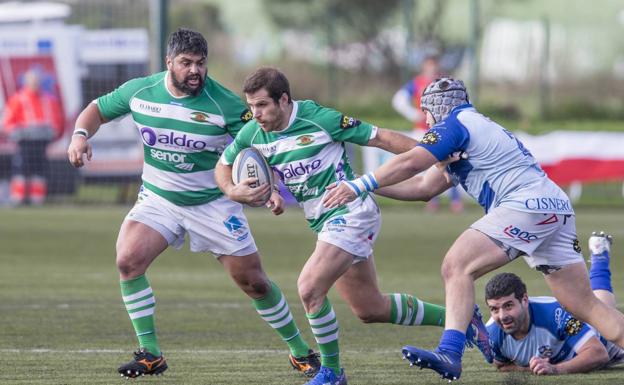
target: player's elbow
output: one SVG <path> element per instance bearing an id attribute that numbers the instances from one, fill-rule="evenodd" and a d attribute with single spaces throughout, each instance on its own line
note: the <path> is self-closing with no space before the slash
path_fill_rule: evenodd
<path id="1" fill-rule="evenodd" d="M 594 369 L 600 367 L 608 363 L 610 359 L 610 358 L 606 349 L 602 346 L 598 347 L 593 348 L 591 353 L 590 354 L 591 357 L 594 357 L 595 367 L 591 369 Z"/>

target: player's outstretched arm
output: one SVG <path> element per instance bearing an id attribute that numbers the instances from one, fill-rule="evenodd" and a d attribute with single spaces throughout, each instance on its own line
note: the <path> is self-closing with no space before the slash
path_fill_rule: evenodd
<path id="1" fill-rule="evenodd" d="M 577 351 L 577 355 L 571 359 L 554 365 L 549 363 L 547 359 L 537 357 L 533 357 L 530 362 L 530 368 L 533 374 L 542 375 L 554 375 L 561 374 L 582 373 L 591 371 L 600 367 L 609 361 L 609 357 L 606 349 L 597 337 L 593 336 Z"/>
<path id="2" fill-rule="evenodd" d="M 368 141 L 367 146 L 373 147 L 377 147 L 395 154 L 405 153 L 415 147 L 418 143 L 416 140 L 399 132 L 384 128 L 378 128 L 376 136 Z"/>
<path id="3" fill-rule="evenodd" d="M 328 208 L 334 208 L 352 201 L 363 191 L 373 191 L 382 187 L 392 185 L 403 181 L 427 169 L 438 162 L 434 155 L 424 148 L 417 146 L 406 152 L 398 155 L 394 157 L 374 171 L 354 180 L 328 186 L 328 192 L 323 199 L 323 205 Z"/>
<path id="4" fill-rule="evenodd" d="M 431 167 L 424 175 L 420 174 L 394 185 L 383 187 L 375 191 L 377 194 L 394 199 L 408 201 L 429 201 L 429 200 L 445 191 L 453 185 L 445 171 L 437 167 Z"/>
<path id="5" fill-rule="evenodd" d="M 101 115 L 98 107 L 96 103 L 90 103 L 79 115 L 76 121 L 74 133 L 67 151 L 69 162 L 75 167 L 80 167 L 84 166 L 84 155 L 90 161 L 92 157 L 92 148 L 87 139 L 94 135 L 100 126 L 107 121 Z"/>

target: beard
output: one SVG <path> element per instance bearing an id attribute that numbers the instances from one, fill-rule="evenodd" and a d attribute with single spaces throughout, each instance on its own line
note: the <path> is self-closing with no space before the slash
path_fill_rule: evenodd
<path id="1" fill-rule="evenodd" d="M 205 77 L 200 74 L 196 74 L 190 75 L 186 77 L 181 81 L 178 80 L 176 74 L 172 71 L 170 71 L 171 79 L 173 85 L 176 89 L 185 94 L 193 96 L 197 96 L 201 91 L 204 87 Z M 199 81 L 197 86 L 192 86 L 188 84 L 190 79 L 198 79 Z"/>

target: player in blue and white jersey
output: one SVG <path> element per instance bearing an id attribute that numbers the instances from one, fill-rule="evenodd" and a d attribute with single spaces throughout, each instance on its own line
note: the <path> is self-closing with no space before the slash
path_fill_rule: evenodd
<path id="1" fill-rule="evenodd" d="M 622 363 L 624 359 L 624 350 L 605 340 L 589 325 L 579 321 L 570 314 L 552 297 L 528 297 L 525 285 L 517 275 L 510 273 L 501 273 L 492 278 L 485 287 L 485 298 L 492 316 L 487 325 L 496 367 L 502 371 L 528 371 L 538 375 L 554 375 L 586 372 Z M 611 237 L 603 233 L 594 233 L 589 240 L 591 255 L 590 282 L 595 294 L 610 306 L 615 306 L 615 297 L 612 290 L 609 265 Z"/>
<path id="2" fill-rule="evenodd" d="M 624 347 L 624 315 L 601 301 L 592 292 L 576 234 L 575 215 L 568 196 L 546 175 L 528 149 L 510 132 L 480 113 L 469 103 L 467 91 L 462 81 L 444 77 L 433 82 L 425 89 L 421 102 L 430 129 L 418 146 L 407 152 L 396 156 L 376 170 L 353 180 L 329 186 L 330 192 L 324 199 L 325 207 L 336 207 L 351 201 L 362 191 L 374 191 L 385 186 L 398 185 L 380 190 L 385 195 L 406 200 L 427 200 L 458 183 L 484 208 L 486 215 L 474 223 L 457 239 L 444 258 L 442 270 L 446 296 L 446 326 L 437 349 L 433 352 L 406 345 L 403 354 L 416 365 L 433 369 L 449 380 L 460 378 L 465 332 L 472 313 L 474 302 L 474 280 L 522 255 L 530 266 L 542 272 L 555 297 L 575 317 L 594 326 L 604 338 Z M 450 154 L 461 152 L 469 155 L 443 167 L 430 167 L 446 160 Z M 427 169 L 425 176 L 415 175 Z"/>

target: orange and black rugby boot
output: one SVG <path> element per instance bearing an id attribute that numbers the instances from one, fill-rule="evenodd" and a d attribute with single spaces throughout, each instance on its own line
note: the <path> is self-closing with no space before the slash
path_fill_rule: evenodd
<path id="1" fill-rule="evenodd" d="M 166 361 L 163 355 L 159 356 L 155 356 L 144 349 L 140 347 L 139 351 L 133 353 L 135 358 L 131 361 L 119 367 L 118 370 L 122 377 L 133 378 L 146 375 L 161 375 L 168 367 Z"/>
<path id="2" fill-rule="evenodd" d="M 299 357 L 294 357 L 293 354 L 289 355 L 289 360 L 292 367 L 302 373 L 307 377 L 314 377 L 320 369 L 321 364 L 319 360 L 319 354 L 310 349 L 307 356 Z"/>

